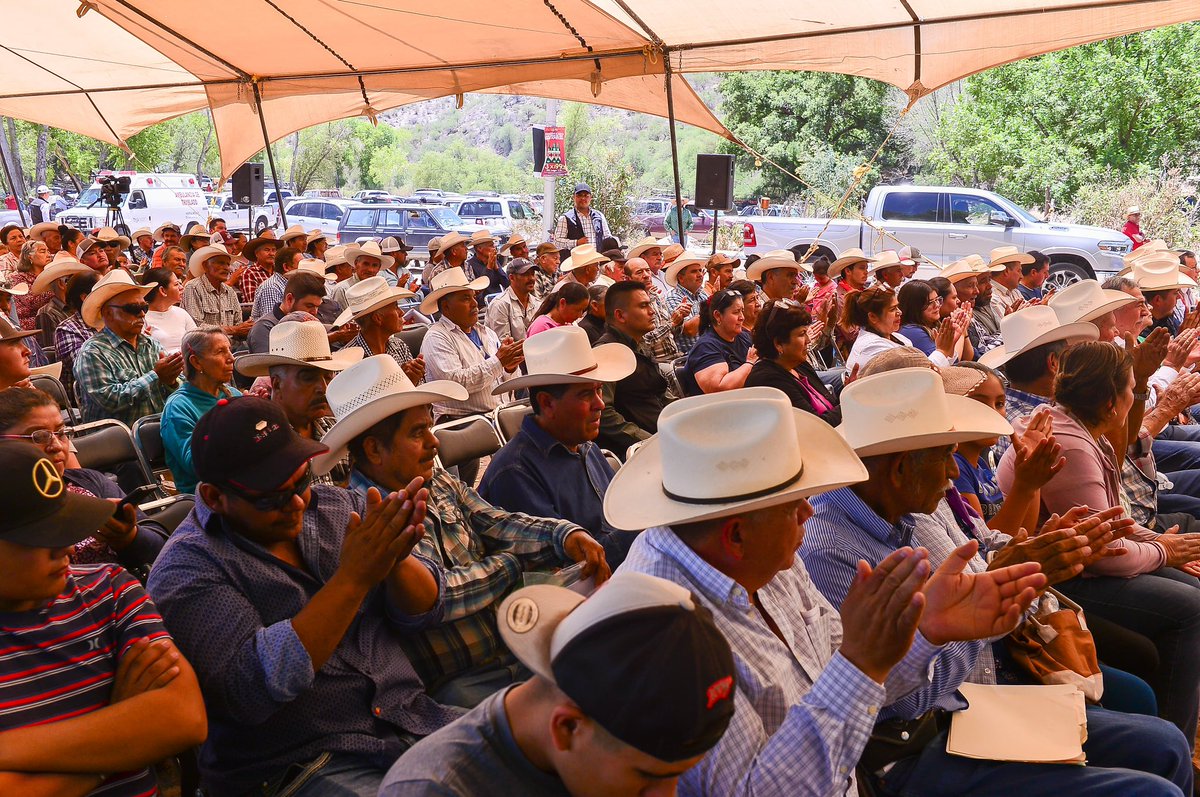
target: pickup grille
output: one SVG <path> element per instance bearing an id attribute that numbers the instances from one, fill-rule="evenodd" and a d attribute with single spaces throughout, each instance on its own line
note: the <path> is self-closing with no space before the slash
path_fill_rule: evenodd
<path id="1" fill-rule="evenodd" d="M 91 217 L 77 216 L 59 216 L 56 221 L 62 225 L 67 225 L 86 232 L 90 231 L 96 224 L 96 220 Z"/>

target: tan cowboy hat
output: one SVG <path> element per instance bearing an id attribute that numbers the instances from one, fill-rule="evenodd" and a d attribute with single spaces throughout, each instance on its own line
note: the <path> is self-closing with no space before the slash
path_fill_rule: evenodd
<path id="1" fill-rule="evenodd" d="M 668 286 L 673 287 L 677 285 L 677 277 L 680 271 L 693 264 L 698 264 L 703 267 L 706 261 L 704 258 L 690 255 L 678 258 L 665 267 L 663 274 L 664 280 Z"/>
<path id="2" fill-rule="evenodd" d="M 1006 245 L 992 249 L 989 255 L 990 260 L 988 267 L 990 271 L 999 272 L 1006 270 L 1008 263 L 1029 264 L 1035 263 L 1035 257 L 1021 251 L 1015 246 Z"/>
<path id="3" fill-rule="evenodd" d="M 936 367 L 922 351 L 910 346 L 902 346 L 889 349 L 873 357 L 861 369 L 860 378 L 875 374 L 907 368 L 923 368 L 933 370 L 940 373 L 947 393 L 965 396 L 985 380 L 988 374 L 981 369 L 961 366 Z"/>
<path id="4" fill-rule="evenodd" d="M 539 386 L 597 382 L 612 383 L 628 377 L 637 367 L 636 357 L 630 348 L 621 343 L 608 343 L 592 348 L 586 330 L 574 325 L 563 325 L 532 336 L 526 340 L 524 354 L 527 373 L 502 383 L 492 390 L 493 396 Z"/>
<path id="5" fill-rule="evenodd" d="M 571 255 L 559 266 L 559 272 L 564 274 L 589 265 L 609 262 L 609 258 L 596 251 L 592 244 L 584 244 L 574 247 L 571 251 Z"/>
<path id="6" fill-rule="evenodd" d="M 648 250 L 652 248 L 657 248 L 662 249 L 665 245 L 651 236 L 648 236 L 643 238 L 630 247 L 627 253 L 626 257 L 630 259 L 636 257 L 640 257 Z"/>
<path id="7" fill-rule="evenodd" d="M 231 257 L 227 249 L 223 245 L 215 244 L 201 247 L 191 254 L 189 260 L 189 273 L 194 277 L 199 277 L 203 275 L 203 264 L 212 257 L 221 256 Z"/>
<path id="8" fill-rule="evenodd" d="M 55 222 L 49 221 L 45 221 L 34 225 L 28 230 L 27 238 L 40 240 L 45 233 L 58 230 L 59 225 Z"/>
<path id="9" fill-rule="evenodd" d="M 1060 340 L 1077 341 L 1093 341 L 1099 339 L 1099 330 L 1091 323 L 1079 322 L 1064 324 L 1060 322 L 1054 309 L 1046 305 L 1033 305 L 1003 316 L 1000 325 L 1003 344 L 983 354 L 978 360 L 981 364 L 996 368 L 1023 353 L 1037 347 Z"/>
<path id="10" fill-rule="evenodd" d="M 887 268 L 904 266 L 897 251 L 891 250 L 886 250 L 878 253 L 870 262 L 868 269 L 868 275 L 875 275 L 879 271 Z"/>
<path id="11" fill-rule="evenodd" d="M 511 251 L 513 247 L 522 244 L 529 244 L 519 233 L 513 233 L 507 242 L 500 248 L 499 253 L 502 255 L 506 255 Z"/>
<path id="12" fill-rule="evenodd" d="M 982 273 L 972 263 L 965 259 L 955 261 L 938 272 L 938 276 L 948 279 L 952 284 L 967 278 L 974 277 Z M 983 269 L 990 272 L 990 269 Z"/>
<path id="13" fill-rule="evenodd" d="M 9 341 L 30 338 L 40 334 L 39 330 L 23 330 L 13 324 L 8 316 L 0 313 L 0 341 Z"/>
<path id="14" fill-rule="evenodd" d="M 670 264 L 685 253 L 685 249 L 681 244 L 675 243 L 668 243 L 663 250 L 664 264 Z"/>
<path id="15" fill-rule="evenodd" d="M 213 234 L 208 231 L 202 223 L 194 222 L 180 238 L 180 245 L 186 249 L 196 246 L 197 244 L 206 245 L 212 242 Z"/>
<path id="16" fill-rule="evenodd" d="M 486 243 L 496 243 L 496 239 L 487 228 L 482 228 L 477 230 L 471 235 L 469 240 L 470 246 L 474 247 Z"/>
<path id="17" fill-rule="evenodd" d="M 142 297 L 156 286 L 138 286 L 124 269 L 114 269 L 99 279 L 84 300 L 81 311 L 82 318 L 91 328 L 102 329 L 104 325 L 101 315 L 102 308 L 111 300 L 122 293 L 138 292 Z"/>
<path id="18" fill-rule="evenodd" d="M 261 235 L 245 243 L 240 255 L 250 263 L 255 263 L 257 251 L 263 246 L 268 245 L 277 247 L 281 247 L 281 242 L 277 239 Z"/>
<path id="19" fill-rule="evenodd" d="M 1138 214 L 1141 215 L 1142 211 L 1139 205 L 1132 205 L 1126 208 L 1126 216 Z"/>
<path id="20" fill-rule="evenodd" d="M 346 308 L 333 322 L 333 326 L 341 326 L 352 320 L 358 319 L 384 307 L 402 300 L 414 298 L 415 293 L 401 288 L 389 286 L 384 277 L 376 276 L 358 282 L 346 289 L 345 294 Z"/>
<path id="21" fill-rule="evenodd" d="M 54 281 L 61 278 L 82 274 L 91 273 L 92 269 L 86 265 L 79 262 L 68 254 L 62 258 L 56 257 L 35 279 L 31 288 L 31 292 L 38 293 L 49 291 Z"/>
<path id="22" fill-rule="evenodd" d="M 1152 257 L 1135 262 L 1132 266 L 1132 273 L 1134 281 L 1142 292 L 1197 287 L 1197 283 L 1189 277 L 1182 273 L 1178 260 L 1165 253 L 1160 257 Z"/>
<path id="23" fill-rule="evenodd" d="M 761 280 L 766 271 L 778 268 L 794 269 L 797 273 L 801 270 L 811 271 L 811 265 L 799 263 L 791 250 L 781 249 L 770 251 L 765 255 L 749 265 L 746 269 L 746 279 L 757 282 Z"/>
<path id="24" fill-rule="evenodd" d="M 337 245 L 329 248 L 325 254 L 325 265 L 327 270 L 346 263 L 345 254 L 346 245 Z"/>
<path id="25" fill-rule="evenodd" d="M 972 399 L 957 395 L 948 395 L 941 376 L 929 368 L 904 368 L 858 379 L 843 390 L 840 399 L 843 423 L 836 429 L 860 457 L 865 457 L 944 446 L 1012 433 L 1012 428 L 1008 421 L 993 409 Z"/>
<path id="26" fill-rule="evenodd" d="M 768 508 L 866 480 L 869 474 L 843 438 L 816 416 L 794 408 L 783 392 L 771 387 L 754 387 L 681 399 L 666 405 L 658 419 L 658 433 L 643 444 L 618 471 L 606 491 L 603 504 L 606 519 L 617 529 L 633 530 L 712 519 Z"/>
<path id="27" fill-rule="evenodd" d="M 105 226 L 98 229 L 92 237 L 96 240 L 103 243 L 119 242 L 122 248 L 128 247 L 131 242 L 131 238 L 123 235 L 119 235 L 114 228 Z"/>
<path id="28" fill-rule="evenodd" d="M 366 358 L 346 369 L 331 380 L 326 390 L 326 398 L 336 419 L 335 423 L 322 438 L 322 443 L 329 447 L 329 452 L 313 460 L 313 471 L 323 475 L 344 457 L 349 443 L 379 422 L 410 408 L 434 403 L 443 400 L 465 401 L 469 393 L 461 384 L 448 380 L 427 381 L 418 386 L 414 385 L 391 355 L 381 354 Z"/>
<path id="29" fill-rule="evenodd" d="M 245 376 L 255 377 L 268 375 L 271 367 L 281 365 L 310 366 L 327 371 L 340 371 L 361 360 L 365 352 L 359 347 L 346 347 L 336 352 L 331 351 L 325 326 L 316 321 L 283 321 L 270 329 L 268 353 L 242 355 L 235 359 L 235 369 Z"/>
<path id="30" fill-rule="evenodd" d="M 294 238 L 302 238 L 306 239 L 306 245 L 309 233 L 304 229 L 302 225 L 297 224 L 288 227 L 278 238 L 279 242 L 284 246 L 288 245 L 288 241 Z M 301 249 L 305 248 L 302 245 Z"/>
<path id="31" fill-rule="evenodd" d="M 489 284 L 489 279 L 485 275 L 469 282 L 463 267 L 454 267 L 443 270 L 433 277 L 430 285 L 431 291 L 422 301 L 419 307 L 421 313 L 429 315 L 437 311 L 438 300 L 443 296 L 452 293 L 465 290 L 478 291 L 486 289 Z"/>
<path id="32" fill-rule="evenodd" d="M 1055 312 L 1060 322 L 1064 324 L 1094 321 L 1107 313 L 1137 301 L 1136 297 L 1119 290 L 1104 289 L 1095 279 L 1083 279 L 1060 290 L 1048 300 L 1048 304 Z"/>
<path id="33" fill-rule="evenodd" d="M 330 268 L 329 264 L 324 261 L 309 258 L 301 261 L 296 270 L 315 274 L 330 282 L 336 281 L 336 276 L 332 275 L 328 273 Z"/>
<path id="34" fill-rule="evenodd" d="M 383 253 L 378 243 L 374 241 L 366 241 L 360 245 L 356 244 L 348 246 L 344 252 L 345 259 L 350 265 L 355 266 L 358 259 L 365 256 L 379 259 L 382 263 L 382 268 L 389 268 L 396 262 L 394 257 Z"/>
<path id="35" fill-rule="evenodd" d="M 179 226 L 173 222 L 165 222 L 153 231 L 153 237 L 156 242 L 163 242 L 162 232 L 172 228 L 176 233 L 180 233 L 181 231 Z"/>
<path id="36" fill-rule="evenodd" d="M 453 231 L 440 238 L 439 245 L 439 251 L 444 254 L 449 249 L 459 244 L 464 243 L 470 244 L 470 239 L 455 231 Z"/>
<path id="37" fill-rule="evenodd" d="M 153 232 L 148 228 L 142 227 L 134 230 L 130 235 L 131 241 L 136 242 L 142 235 L 153 237 Z"/>
<path id="38" fill-rule="evenodd" d="M 434 237 L 427 242 L 427 250 L 431 255 L 436 253 L 440 250 L 442 238 Z"/>
<path id="39" fill-rule="evenodd" d="M 842 270 L 848 266 L 864 262 L 869 264 L 874 262 L 874 258 L 867 256 L 862 249 L 856 247 L 848 249 L 840 256 L 831 263 L 828 272 L 828 276 L 835 278 L 840 274 Z"/>

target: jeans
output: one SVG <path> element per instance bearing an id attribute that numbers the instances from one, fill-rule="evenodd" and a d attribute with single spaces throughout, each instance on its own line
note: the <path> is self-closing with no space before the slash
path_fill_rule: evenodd
<path id="1" fill-rule="evenodd" d="M 946 753 L 946 733 L 939 734 L 918 756 L 897 763 L 883 780 L 887 792 L 911 797 L 938 797 L 955 795 L 1019 797 L 1134 797 L 1192 795 L 1191 744 L 1176 727 L 1155 717 L 1118 713 L 1091 706 L 1087 708 L 1088 738 L 1083 747 L 1089 763 L 1085 767 L 1063 765 L 984 761 L 955 756 Z"/>
<path id="2" fill-rule="evenodd" d="M 1156 439 L 1160 440 L 1200 442 L 1200 423 L 1183 425 L 1179 424 L 1168 424 L 1159 434 Z M 1193 407 L 1193 415 L 1195 410 Z"/>
<path id="3" fill-rule="evenodd" d="M 263 789 L 262 794 L 266 797 L 376 797 L 380 785 L 389 767 L 380 766 L 368 758 L 345 753 L 331 753 L 327 752 L 310 761 L 293 765 L 282 775 Z"/>
<path id="4" fill-rule="evenodd" d="M 1163 513 L 1184 513 L 1200 518 L 1200 470 L 1190 470 L 1162 471 L 1171 482 L 1173 486 L 1168 490 L 1160 490 L 1158 494 L 1158 512 Z"/>
<path id="5" fill-rule="evenodd" d="M 531 677 L 531 673 L 513 658 L 507 657 L 508 661 L 473 670 L 458 676 L 431 692 L 430 696 L 438 703 L 465 708 L 473 708 L 490 696 L 508 686 Z"/>
<path id="6" fill-rule="evenodd" d="M 1190 740 L 1195 739 L 1200 702 L 1200 611 L 1200 585 L 1195 578 L 1173 568 L 1165 568 L 1131 578 L 1106 577 L 1075 578 L 1056 586 L 1060 591 L 1082 606 L 1087 614 L 1100 616 L 1146 636 L 1155 644 L 1160 660 L 1158 670 L 1149 682 L 1157 697 L 1160 716 L 1174 723 Z"/>
<path id="7" fill-rule="evenodd" d="M 1155 439 L 1152 444 L 1152 449 L 1158 470 L 1168 472 L 1200 469 L 1200 441 L 1165 439 L 1161 437 Z"/>
<path id="8" fill-rule="evenodd" d="M 1157 716 L 1157 703 L 1153 691 L 1145 681 L 1132 674 L 1101 664 L 1100 666 L 1104 681 L 1104 693 L 1099 703 L 1109 711 Z"/>

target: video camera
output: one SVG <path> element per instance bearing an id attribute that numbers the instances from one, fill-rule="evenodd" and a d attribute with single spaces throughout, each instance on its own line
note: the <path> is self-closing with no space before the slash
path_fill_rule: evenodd
<path id="1" fill-rule="evenodd" d="M 122 176 L 112 175 L 101 175 L 96 179 L 101 188 L 100 199 L 107 207 L 116 208 L 121 206 L 125 196 L 129 193 L 131 186 L 131 178 L 127 175 Z"/>

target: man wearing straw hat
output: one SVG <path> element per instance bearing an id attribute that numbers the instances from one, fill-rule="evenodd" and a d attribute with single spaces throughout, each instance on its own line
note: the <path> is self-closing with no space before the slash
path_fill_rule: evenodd
<path id="1" fill-rule="evenodd" d="M 798 555 L 811 509 L 806 497 L 862 481 L 869 475 L 846 441 L 818 417 L 793 408 L 782 391 L 756 387 L 683 399 L 667 406 L 660 417 L 658 434 L 646 442 L 617 473 L 605 496 L 605 516 L 616 529 L 647 529 L 638 536 L 619 572 L 636 571 L 665 578 L 688 588 L 711 613 L 731 645 L 738 671 L 734 719 L 718 746 L 681 780 L 682 792 L 693 795 L 812 794 L 854 794 L 854 770 L 888 695 L 904 695 L 928 683 L 930 666 L 950 649 L 942 646 L 1018 614 L 1033 598 L 1029 584 L 1041 584 L 1035 563 L 982 574 L 960 574 L 961 566 L 952 563 L 932 574 L 925 551 L 904 547 L 873 568 L 863 565 L 840 614 L 819 594 Z M 973 594 L 981 600 L 958 603 Z"/>
<path id="2" fill-rule="evenodd" d="M 532 413 L 524 418 L 520 431 L 493 457 L 478 487 L 481 497 L 508 510 L 536 516 L 566 518 L 583 527 L 603 545 L 611 567 L 619 566 L 634 536 L 616 530 L 605 522 L 602 501 L 614 472 L 596 443 L 604 404 L 601 389 L 629 376 L 637 365 L 633 351 L 620 343 L 605 343 L 592 348 L 585 332 L 577 326 L 568 325 L 551 329 L 528 340 L 524 349 L 526 373 L 494 389 L 504 391 L 528 389 Z"/>
<path id="3" fill-rule="evenodd" d="M 1131 205 L 1126 210 L 1126 221 L 1123 227 L 1122 232 L 1132 241 L 1132 249 L 1135 250 L 1147 243 L 1147 239 L 1140 229 L 1140 221 L 1142 214 L 1140 207 L 1136 205 Z"/>
<path id="4" fill-rule="evenodd" d="M 191 255 L 188 268 L 192 278 L 184 286 L 182 306 L 199 325 L 217 325 L 232 339 L 245 339 L 253 325 L 252 321 L 242 319 L 242 310 L 236 291 L 227 284 L 231 268 L 231 260 L 227 250 L 217 244 L 199 248 Z"/>
<path id="5" fill-rule="evenodd" d="M 681 256 L 674 261 L 664 270 L 664 278 L 670 289 L 665 298 L 667 308 L 671 315 L 675 340 L 681 354 L 687 354 L 699 339 L 700 307 L 709 298 L 702 288 L 704 276 L 704 259 L 690 256 Z M 682 314 L 682 320 L 676 321 Z"/>
<path id="6" fill-rule="evenodd" d="M 253 303 L 258 286 L 268 280 L 274 271 L 274 263 L 275 255 L 281 245 L 276 239 L 259 236 L 246 243 L 241 254 L 250 264 L 243 270 L 239 279 L 237 289 L 242 302 Z"/>
<path id="7" fill-rule="evenodd" d="M 404 641 L 408 655 L 434 698 L 440 702 L 469 707 L 514 681 L 520 668 L 504 648 L 496 627 L 496 607 L 526 571 L 559 567 L 575 562 L 584 562 L 585 577 L 594 574 L 601 583 L 609 574 L 602 547 L 583 529 L 570 521 L 510 513 L 489 504 L 466 484 L 435 464 L 438 442 L 433 433 L 432 403 L 466 398 L 462 384 L 437 379 L 415 387 L 391 357 L 376 354 L 346 369 L 329 384 L 328 397 L 336 422 L 323 439 L 331 451 L 313 463 L 315 471 L 321 474 L 330 462 L 350 453 L 352 464 L 350 490 L 366 496 L 372 488 L 383 494 L 415 483 L 428 489 L 424 536 L 415 550 L 444 567 L 445 612 L 440 625 Z"/>
<path id="8" fill-rule="evenodd" d="M 378 242 L 372 240 L 362 244 L 348 245 L 344 251 L 345 260 L 353 267 L 353 276 L 336 284 L 331 297 L 344 310 L 347 306 L 346 291 L 352 286 L 363 280 L 377 276 L 382 269 L 391 267 L 395 261 L 394 257 L 383 253 Z"/>
<path id="9" fill-rule="evenodd" d="M 403 329 L 404 321 L 398 302 L 415 298 L 414 293 L 402 287 L 390 287 L 381 275 L 361 281 L 346 291 L 347 307 L 333 322 L 338 327 L 353 321 L 359 326 L 360 333 L 348 342 L 346 346 L 363 349 L 364 357 L 380 354 L 386 354 L 394 358 L 411 381 L 418 383 L 424 380 L 425 367 L 423 357 L 418 354 L 415 358 L 407 344 L 395 336 Z"/>
<path id="10" fill-rule="evenodd" d="M 474 255 L 466 262 L 465 270 L 472 279 L 483 277 L 488 278 L 488 286 L 476 295 L 482 309 L 487 306 L 486 297 L 503 291 L 509 284 L 508 277 L 500 265 L 496 247 L 496 240 L 488 229 L 484 228 L 473 233 L 469 241 Z"/>
<path id="11" fill-rule="evenodd" d="M 114 418 L 130 426 L 140 418 L 161 412 L 167 396 L 175 389 L 183 369 L 183 358 L 180 351 L 167 355 L 159 343 L 143 332 L 148 305 L 143 297 L 153 286 L 137 286 L 125 270 L 116 269 L 101 278 L 83 302 L 82 316 L 90 326 L 101 331 L 83 345 L 75 360 L 74 371 L 77 398 L 85 421 Z"/>
<path id="12" fill-rule="evenodd" d="M 1023 299 L 1018 290 L 1024 266 L 1034 263 L 1034 259 L 1031 255 L 1021 252 L 1016 246 L 1003 246 L 991 249 L 988 267 L 992 275 L 993 293 L 993 304 L 996 308 L 997 315 L 1002 318 L 1014 309 Z"/>
<path id="13" fill-rule="evenodd" d="M 431 259 L 430 265 L 426 268 L 423 278 L 425 285 L 432 285 L 433 279 L 446 270 L 458 267 L 467 272 L 468 247 L 471 239 L 457 232 L 453 231 L 439 239 L 438 257 L 440 258 L 436 263 Z"/>
<path id="14" fill-rule="evenodd" d="M 600 265 L 608 262 L 608 258 L 598 252 L 590 245 L 584 244 L 572 249 L 570 255 L 559 267 L 560 278 L 558 284 L 565 282 L 572 281 L 588 287 L 595 283 L 601 276 L 599 270 Z"/>
<path id="15" fill-rule="evenodd" d="M 419 287 L 419 283 L 411 277 L 407 266 L 408 254 L 413 249 L 399 236 L 387 236 L 380 243 L 381 254 L 393 256 L 393 263 L 390 267 L 382 268 L 379 273 L 387 282 L 390 287 L 399 287 L 413 292 Z"/>

